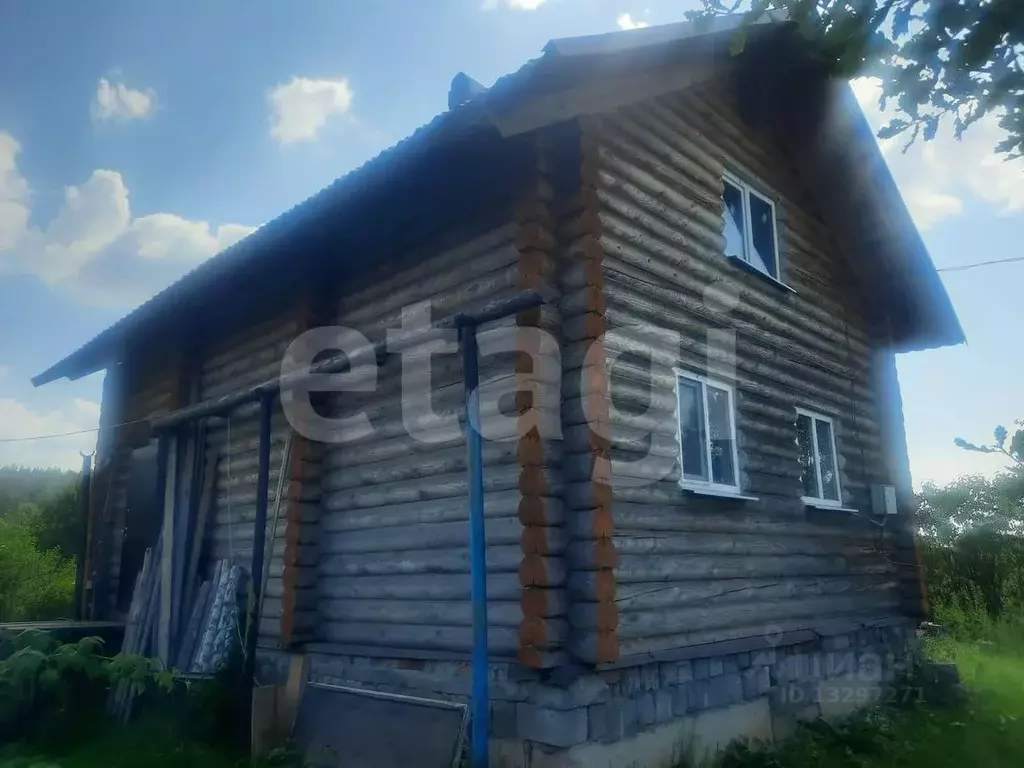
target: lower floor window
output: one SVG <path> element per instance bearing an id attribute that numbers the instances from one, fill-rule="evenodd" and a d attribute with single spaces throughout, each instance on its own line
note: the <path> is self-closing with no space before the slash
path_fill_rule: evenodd
<path id="1" fill-rule="evenodd" d="M 837 505 L 841 502 L 837 454 L 833 421 L 828 417 L 798 408 L 797 415 L 797 436 L 803 497 L 808 500 L 831 502 Z"/>
<path id="2" fill-rule="evenodd" d="M 732 490 L 738 489 L 733 389 L 728 385 L 687 373 L 677 373 L 677 386 L 681 472 L 682 485 L 716 487 Z"/>

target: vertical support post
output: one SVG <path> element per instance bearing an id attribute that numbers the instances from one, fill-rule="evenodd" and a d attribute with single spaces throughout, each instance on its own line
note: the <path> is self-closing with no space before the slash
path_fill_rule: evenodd
<path id="1" fill-rule="evenodd" d="M 158 449 L 158 483 L 159 501 L 163 514 L 162 545 L 161 549 L 159 609 L 155 644 L 158 658 L 168 667 L 170 663 L 170 650 L 172 611 L 173 563 L 175 536 L 175 497 L 177 478 L 177 458 L 178 442 L 175 434 L 160 434 Z"/>
<path id="2" fill-rule="evenodd" d="M 86 563 L 89 546 L 89 527 L 91 491 L 91 474 L 92 456 L 87 454 L 82 454 L 81 516 L 80 521 L 79 544 L 76 555 L 76 574 L 74 598 L 74 620 L 82 620 L 85 608 L 85 595 Z"/>
<path id="3" fill-rule="evenodd" d="M 468 325 L 460 330 L 461 339 L 467 421 L 467 444 L 469 479 L 470 559 L 473 629 L 473 689 L 471 735 L 471 763 L 474 768 L 486 768 L 488 763 L 489 699 L 489 677 L 485 526 L 483 492 L 482 446 L 480 431 L 478 352 L 476 326 Z"/>
<path id="4" fill-rule="evenodd" d="M 255 659 L 259 627 L 263 564 L 265 556 L 267 513 L 268 508 L 272 413 L 275 395 L 271 393 L 262 395 L 260 402 L 260 411 L 257 484 L 255 517 L 254 522 L 252 559 L 250 572 L 251 592 L 251 602 L 249 606 L 242 682 L 246 701 L 250 701 L 255 669 Z M 244 713 L 246 718 L 250 717 L 248 705 Z"/>

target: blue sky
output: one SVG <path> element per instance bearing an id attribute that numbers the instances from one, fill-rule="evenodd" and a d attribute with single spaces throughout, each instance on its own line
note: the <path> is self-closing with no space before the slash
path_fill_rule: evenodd
<path id="1" fill-rule="evenodd" d="M 113 0 L 85 4 L 39 0 L 7 9 L 0 31 L 0 395 L 0 439 L 89 428 L 96 424 L 102 376 L 33 389 L 28 378 L 85 341 L 189 268 L 392 144 L 445 108 L 449 80 L 460 69 L 486 84 L 538 54 L 547 39 L 679 20 L 689 5 L 679 0 L 481 0 L 346 2 L 320 0 L 248 3 L 226 0 L 209 3 Z M 969 346 L 904 356 L 899 362 L 914 479 L 947 479 L 962 471 L 993 471 L 1000 464 L 953 448 L 954 435 L 985 440 L 995 424 L 1024 416 L 1017 392 L 1024 365 L 1006 340 L 1021 324 L 1023 310 L 1016 297 L 1024 277 L 1024 263 L 946 274 L 944 278 L 969 337 Z M 883 147 L 939 267 L 1024 254 L 1024 166 L 995 162 L 990 153 L 999 133 L 983 124 L 960 145 L 945 135 L 904 155 L 894 146 Z M 76 465 L 78 450 L 91 448 L 94 435 L 0 446 L 0 463 Z M 879 121 L 872 82 L 861 81 L 856 89 L 872 120 Z"/>

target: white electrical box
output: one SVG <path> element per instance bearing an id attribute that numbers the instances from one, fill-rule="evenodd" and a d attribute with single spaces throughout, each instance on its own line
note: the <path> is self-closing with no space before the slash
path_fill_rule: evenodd
<path id="1" fill-rule="evenodd" d="M 897 514 L 896 488 L 891 485 L 873 485 L 871 489 L 872 491 L 872 508 L 873 514 L 880 516 Z"/>

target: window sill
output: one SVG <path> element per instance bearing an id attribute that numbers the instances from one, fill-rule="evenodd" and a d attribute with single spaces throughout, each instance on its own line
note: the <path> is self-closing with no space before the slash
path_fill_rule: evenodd
<path id="1" fill-rule="evenodd" d="M 806 507 L 812 508 L 818 510 L 859 514 L 859 510 L 843 506 L 839 503 L 831 502 L 824 500 L 804 497 L 801 500 Z"/>
<path id="2" fill-rule="evenodd" d="M 787 285 L 776 278 L 763 272 L 737 256 L 727 255 L 726 259 L 745 271 L 755 275 L 764 280 L 784 290 L 794 294 L 798 293 L 793 288 Z"/>
<path id="3" fill-rule="evenodd" d="M 684 491 L 699 496 L 748 501 L 759 501 L 758 497 L 741 494 L 738 490 L 721 489 L 712 487 L 696 485 L 680 484 L 680 488 Z"/>

